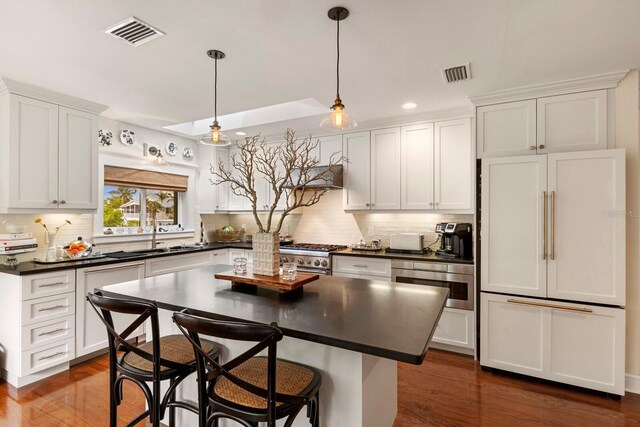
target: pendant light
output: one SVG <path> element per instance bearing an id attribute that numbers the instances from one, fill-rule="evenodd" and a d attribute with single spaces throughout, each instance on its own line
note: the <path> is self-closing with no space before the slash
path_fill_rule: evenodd
<path id="1" fill-rule="evenodd" d="M 347 113 L 340 97 L 339 92 L 340 74 L 339 76 L 340 53 L 340 30 L 339 23 L 348 17 L 349 11 L 343 7 L 334 7 L 329 10 L 327 14 L 330 19 L 336 21 L 337 29 L 337 36 L 336 40 L 337 52 L 336 77 L 336 97 L 334 104 L 331 108 L 331 113 L 320 123 L 320 127 L 326 130 L 335 131 L 340 131 L 350 129 L 356 127 L 357 125 Z"/>
<path id="2" fill-rule="evenodd" d="M 214 60 L 215 65 L 214 68 L 214 120 L 210 127 L 210 131 L 200 139 L 200 143 L 207 145 L 222 146 L 226 146 L 230 145 L 231 141 L 225 134 L 221 132 L 221 128 L 217 120 L 217 63 L 219 59 L 223 59 L 225 55 L 222 51 L 216 50 L 208 50 L 207 55 Z"/>

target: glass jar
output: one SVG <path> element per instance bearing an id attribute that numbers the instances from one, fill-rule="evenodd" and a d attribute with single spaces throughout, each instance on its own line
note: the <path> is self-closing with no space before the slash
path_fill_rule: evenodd
<path id="1" fill-rule="evenodd" d="M 233 270 L 234 274 L 245 274 L 247 271 L 247 258 L 245 257 L 238 257 L 233 259 Z"/>
<path id="2" fill-rule="evenodd" d="M 284 264 L 283 262 L 282 273 L 282 278 L 285 280 L 295 280 L 297 271 L 297 267 L 296 263 L 290 262 L 285 262 Z"/>

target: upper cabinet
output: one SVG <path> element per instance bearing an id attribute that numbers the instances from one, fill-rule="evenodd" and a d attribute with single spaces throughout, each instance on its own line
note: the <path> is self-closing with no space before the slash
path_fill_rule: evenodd
<path id="1" fill-rule="evenodd" d="M 468 211 L 472 209 L 473 179 L 472 169 L 473 162 L 471 140 L 471 118 L 460 119 L 364 132 L 344 135 L 343 143 L 344 153 L 349 161 L 345 166 L 344 209 L 348 211 L 363 210 L 431 210 Z"/>
<path id="2" fill-rule="evenodd" d="M 95 113 L 72 108 L 54 103 L 12 93 L 12 87 L 5 85 L 6 92 L 0 97 L 0 122 L 5 131 L 0 134 L 0 162 L 3 179 L 0 179 L 0 210 L 9 213 L 32 212 L 88 212 L 95 211 L 98 206 L 98 118 Z M 51 94 L 44 91 L 45 96 Z"/>
<path id="3" fill-rule="evenodd" d="M 607 90 L 599 90 L 544 97 L 529 100 L 482 106 L 477 108 L 477 154 L 479 158 L 502 157 L 532 154 L 606 149 L 609 145 L 607 125 L 609 121 Z"/>
<path id="4" fill-rule="evenodd" d="M 94 212 L 98 206 L 98 114 L 105 110 L 105 106 L 24 84 L 8 79 L 0 79 L 0 168 L 0 212 L 17 213 Z"/>

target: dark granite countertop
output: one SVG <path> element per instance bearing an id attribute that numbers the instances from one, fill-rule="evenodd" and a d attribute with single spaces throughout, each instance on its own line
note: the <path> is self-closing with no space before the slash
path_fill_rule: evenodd
<path id="1" fill-rule="evenodd" d="M 51 264 L 44 264 L 27 261 L 22 262 L 17 266 L 13 268 L 9 268 L 0 264 L 0 273 L 6 273 L 16 275 L 26 275 L 43 273 L 71 269 L 84 268 L 84 267 L 105 265 L 143 260 L 152 258 L 190 254 L 197 253 L 197 252 L 231 248 L 248 249 L 252 249 L 251 243 L 246 243 L 238 242 L 236 243 L 211 243 L 199 248 L 149 254 L 142 254 L 135 256 L 124 258 L 111 258 L 109 257 L 95 258 Z"/>
<path id="2" fill-rule="evenodd" d="M 252 292 L 232 289 L 229 281 L 217 280 L 212 277 L 221 266 L 209 266 L 104 287 L 103 291 L 108 295 L 156 301 L 160 308 L 176 311 L 187 308 L 201 315 L 221 319 L 256 322 L 264 324 L 276 321 L 285 335 L 305 340 L 414 364 L 422 363 L 434 330 L 444 307 L 448 293 L 444 288 L 329 276 L 320 276 L 319 280 L 305 285 L 302 295 L 295 297 L 280 296 L 278 292 L 260 288 Z"/>
<path id="3" fill-rule="evenodd" d="M 390 253 L 386 253 L 384 249 L 375 252 L 369 251 L 360 251 L 350 248 L 339 251 L 332 252 L 332 256 L 355 256 L 368 257 L 392 259 L 398 259 L 420 261 L 452 263 L 474 265 L 474 260 L 470 259 L 451 258 L 438 256 L 434 253 L 421 255 Z"/>

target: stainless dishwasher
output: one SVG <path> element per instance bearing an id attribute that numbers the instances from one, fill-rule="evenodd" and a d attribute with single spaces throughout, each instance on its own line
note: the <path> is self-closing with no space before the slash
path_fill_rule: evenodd
<path id="1" fill-rule="evenodd" d="M 473 265 L 441 262 L 432 262 L 397 260 L 392 260 L 392 281 L 402 283 L 443 287 L 448 288 L 450 292 L 446 305 L 447 307 L 470 310 L 474 310 L 474 301 L 475 289 L 473 273 L 474 269 Z"/>

